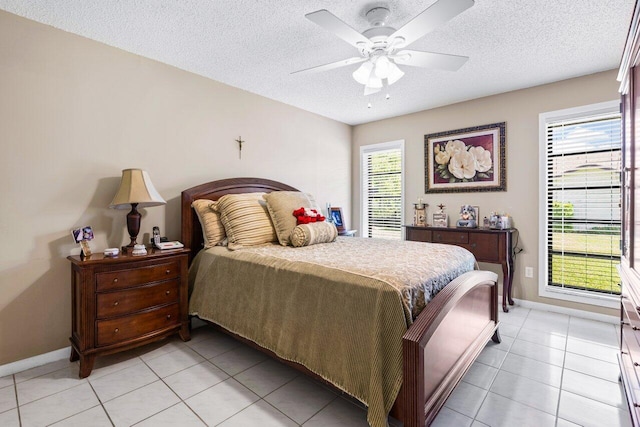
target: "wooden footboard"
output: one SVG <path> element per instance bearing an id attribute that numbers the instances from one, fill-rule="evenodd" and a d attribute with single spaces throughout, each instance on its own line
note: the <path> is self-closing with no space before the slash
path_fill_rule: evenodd
<path id="1" fill-rule="evenodd" d="M 498 328 L 498 299 L 497 274 L 486 271 L 473 271 L 460 276 L 444 288 L 426 307 L 403 337 L 403 384 L 400 394 L 392 411 L 393 416 L 403 421 L 405 427 L 422 427 L 431 423 L 446 400 L 486 344 L 489 339 L 499 342 Z"/>

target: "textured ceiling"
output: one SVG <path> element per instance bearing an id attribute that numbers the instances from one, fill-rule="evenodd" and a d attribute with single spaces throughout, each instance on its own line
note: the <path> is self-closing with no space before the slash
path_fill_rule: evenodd
<path id="1" fill-rule="evenodd" d="M 436 71 L 404 66 L 405 76 L 387 90 L 366 98 L 362 87 L 350 75 L 359 65 L 352 65 L 318 74 L 290 75 L 294 71 L 357 56 L 357 49 L 303 17 L 310 12 L 325 8 L 360 32 L 369 28 L 364 13 L 373 6 L 385 5 L 391 9 L 388 25 L 399 28 L 435 1 L 431 0 L 344 1 L 340 0 L 0 0 L 0 9 L 184 69 L 239 88 L 353 125 L 405 114 L 461 101 L 612 69 L 618 67 L 635 0 L 477 0 L 474 6 L 408 47 L 413 49 L 469 56 L 469 61 L 457 72 Z M 385 101 L 387 91 L 392 97 Z"/>

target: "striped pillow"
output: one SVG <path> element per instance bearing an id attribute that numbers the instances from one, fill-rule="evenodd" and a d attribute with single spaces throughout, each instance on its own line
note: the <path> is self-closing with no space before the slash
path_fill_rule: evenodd
<path id="1" fill-rule="evenodd" d="M 219 199 L 215 210 L 220 213 L 220 218 L 225 229 L 228 241 L 228 248 L 234 250 L 249 246 L 253 246 L 276 241 L 277 237 L 266 207 L 266 204 L 262 197 L 266 193 L 244 193 L 242 194 L 230 194 L 223 196 Z"/>
<path id="2" fill-rule="evenodd" d="M 199 199 L 192 202 L 192 205 L 199 219 L 203 233 L 204 245 L 205 249 L 213 247 L 220 244 L 225 239 L 225 230 L 220 218 L 219 213 L 214 210 L 218 202 L 204 199 Z"/>
<path id="3" fill-rule="evenodd" d="M 334 242 L 338 235 L 336 227 L 333 223 L 325 222 L 315 222 L 317 223 L 302 224 L 295 227 L 291 233 L 290 237 L 291 243 L 294 247 L 299 247 L 312 245 L 322 243 Z"/>

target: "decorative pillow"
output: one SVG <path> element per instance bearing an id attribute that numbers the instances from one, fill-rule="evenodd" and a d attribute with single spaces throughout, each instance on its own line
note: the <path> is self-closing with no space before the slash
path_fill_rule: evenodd
<path id="1" fill-rule="evenodd" d="M 214 210 L 214 206 L 217 205 L 217 202 L 204 199 L 199 199 L 192 202 L 192 206 L 196 213 L 200 222 L 203 233 L 204 248 L 206 249 L 220 244 L 225 238 L 225 232 L 224 227 L 220 219 L 219 213 Z"/>
<path id="2" fill-rule="evenodd" d="M 263 196 L 266 202 L 269 213 L 277 234 L 278 240 L 282 246 L 287 246 L 290 242 L 290 234 L 297 224 L 297 220 L 292 214 L 294 210 L 301 207 L 318 209 L 315 200 L 312 195 L 300 192 L 292 191 L 274 191 Z"/>
<path id="3" fill-rule="evenodd" d="M 228 241 L 228 247 L 233 250 L 248 246 L 253 246 L 276 241 L 277 237 L 263 198 L 264 193 L 244 193 L 240 194 L 230 194 L 223 196 L 219 199 L 215 210 L 220 213 L 220 218 L 225 230 Z"/>
<path id="4" fill-rule="evenodd" d="M 333 223 L 325 222 L 314 222 L 316 223 L 303 224 L 296 226 L 291 233 L 290 239 L 293 246 L 296 247 L 307 246 L 316 244 L 333 242 L 338 237 L 338 231 Z"/>

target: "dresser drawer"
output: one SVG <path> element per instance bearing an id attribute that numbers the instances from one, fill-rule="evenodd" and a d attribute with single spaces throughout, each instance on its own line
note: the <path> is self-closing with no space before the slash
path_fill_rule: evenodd
<path id="1" fill-rule="evenodd" d="M 104 318 L 133 313 L 145 309 L 178 301 L 179 280 L 174 279 L 169 281 L 157 282 L 151 285 L 113 292 L 97 294 L 97 318 Z"/>
<path id="2" fill-rule="evenodd" d="M 161 307 L 150 311 L 129 316 L 125 316 L 109 320 L 101 320 L 96 322 L 97 336 L 97 346 L 105 346 L 114 344 L 134 338 L 137 338 L 154 331 L 177 325 L 180 323 L 179 314 L 179 304 L 175 303 L 168 306 Z"/>
<path id="3" fill-rule="evenodd" d="M 412 228 L 406 228 L 406 240 L 410 241 L 431 242 L 432 240 L 432 231 L 428 230 Z"/>
<path id="4" fill-rule="evenodd" d="M 433 231 L 433 242 L 436 243 L 461 244 L 467 244 L 469 241 L 469 233 L 465 232 L 451 231 Z"/>
<path id="5" fill-rule="evenodd" d="M 475 256 L 478 261 L 483 262 L 500 262 L 501 260 L 500 255 L 498 250 L 499 246 L 499 236 L 495 234 L 472 234 L 469 236 L 470 250 Z"/>
<path id="6" fill-rule="evenodd" d="M 176 262 L 168 262 L 170 263 L 158 264 L 146 267 L 118 270 L 110 272 L 96 273 L 96 287 L 97 291 L 101 291 L 118 289 L 132 287 L 150 282 L 170 279 L 178 277 L 180 273 L 179 264 Z"/>

